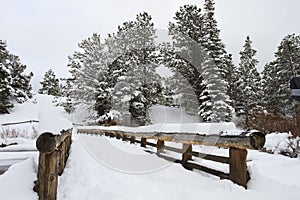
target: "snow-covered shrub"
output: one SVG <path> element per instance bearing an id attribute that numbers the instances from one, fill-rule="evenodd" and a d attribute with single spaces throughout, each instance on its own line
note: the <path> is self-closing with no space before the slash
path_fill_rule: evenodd
<path id="1" fill-rule="evenodd" d="M 300 153 L 300 139 L 299 137 L 295 138 L 293 138 L 291 133 L 272 133 L 266 135 L 266 142 L 264 148 L 264 150 L 270 153 L 288 155 L 286 156 L 293 157 L 297 157 Z"/>
<path id="2" fill-rule="evenodd" d="M 101 116 L 97 119 L 97 122 L 101 125 L 106 125 L 110 126 L 113 125 L 117 125 L 117 122 L 121 120 L 122 118 L 122 117 L 121 113 L 115 110 L 112 110 L 107 113 Z"/>

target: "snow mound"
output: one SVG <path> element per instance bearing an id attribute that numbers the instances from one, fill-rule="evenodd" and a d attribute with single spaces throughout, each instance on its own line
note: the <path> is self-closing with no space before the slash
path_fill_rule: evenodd
<path id="1" fill-rule="evenodd" d="M 300 138 L 292 138 L 292 134 L 290 133 L 272 133 L 266 135 L 266 142 L 264 146 L 264 147 L 266 150 L 266 151 L 277 154 L 286 154 L 290 155 L 298 153 L 296 151 L 300 146 Z"/>
<path id="2" fill-rule="evenodd" d="M 10 132 L 15 132 L 19 135 L 13 137 L 19 136 L 28 138 L 33 135 L 36 135 L 35 130 L 40 134 L 44 132 L 51 132 L 55 134 L 59 134 L 61 130 L 66 129 L 72 128 L 72 124 L 70 120 L 67 119 L 66 113 L 63 108 L 59 106 L 55 106 L 53 102 L 55 97 L 48 95 L 37 94 L 32 101 L 31 100 L 22 104 L 15 104 L 14 110 L 13 108 L 10 114 L 0 115 L 0 121 L 1 127 L 0 131 L 5 135 L 9 136 Z M 28 123 L 6 125 L 4 124 L 11 123 L 26 122 L 27 120 Z M 33 120 L 35 122 L 29 122 Z"/>
<path id="3" fill-rule="evenodd" d="M 9 168 L 7 172 L 0 176 L 0 193 L 1 199 L 13 200 L 28 199 L 33 200 L 38 199 L 37 192 L 36 194 L 33 190 L 34 182 L 35 181 L 37 176 L 35 172 L 33 158 L 28 158 L 28 159 L 22 162 L 15 164 Z"/>

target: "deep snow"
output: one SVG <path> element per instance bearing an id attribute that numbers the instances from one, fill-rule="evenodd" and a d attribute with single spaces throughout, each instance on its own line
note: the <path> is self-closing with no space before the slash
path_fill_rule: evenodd
<path id="1" fill-rule="evenodd" d="M 146 152 L 137 145 L 133 145 L 114 139 L 103 137 L 77 134 L 74 128 L 73 142 L 69 159 L 63 175 L 59 177 L 58 200 L 123 199 L 191 199 L 232 200 L 249 199 L 267 200 L 300 199 L 300 159 L 287 157 L 275 154 L 269 154 L 257 151 L 248 151 L 248 163 L 251 179 L 248 184 L 248 191 L 228 180 L 223 180 L 203 172 L 197 171 L 187 171 L 178 164 L 173 164 Z M 16 106 L 11 115 L 0 115 L 0 124 L 11 122 L 31 120 L 40 120 L 39 124 L 32 123 L 8 127 L 26 133 L 24 138 L 4 138 L 3 142 L 18 142 L 19 145 L 0 149 L 0 164 L 13 164 L 6 173 L 0 176 L 0 195 L 1 199 L 17 200 L 21 199 L 30 200 L 38 199 L 37 194 L 32 191 L 33 183 L 36 179 L 38 153 L 31 151 L 35 149 L 35 140 L 32 139 L 33 127 L 40 132 L 49 131 L 57 133 L 62 129 L 66 129 L 72 126 L 72 122 L 78 123 L 87 113 L 79 112 L 72 115 L 66 114 L 61 107 L 56 107 L 52 105 L 53 98 L 45 95 L 37 95 L 36 103 L 30 102 Z M 181 110 L 156 106 L 152 111 L 151 116 L 155 124 L 149 127 L 142 128 L 138 131 L 156 128 L 163 130 L 175 129 L 185 132 L 197 130 L 204 132 L 205 125 L 195 125 L 195 121 Z M 194 146 L 195 151 L 208 152 L 220 155 L 228 156 L 228 150 L 211 147 Z M 273 134 L 267 137 L 267 144 L 271 148 L 278 144 L 283 144 L 283 135 Z M 204 165 L 214 167 L 219 170 L 228 171 L 228 166 L 221 164 L 217 164 L 199 159 L 194 159 Z M 226 131 L 232 133 L 241 132 L 229 123 Z M 20 150 L 32 150 L 27 152 L 10 152 Z M 123 129 L 125 127 L 117 127 Z"/>

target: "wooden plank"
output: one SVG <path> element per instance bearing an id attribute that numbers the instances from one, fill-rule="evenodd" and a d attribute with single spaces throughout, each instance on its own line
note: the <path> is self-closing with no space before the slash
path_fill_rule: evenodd
<path id="1" fill-rule="evenodd" d="M 227 164 L 231 163 L 230 162 L 228 157 L 216 156 L 218 155 L 204 154 L 199 152 L 191 151 L 193 152 L 188 152 L 188 155 L 190 155 L 201 158 L 207 160 L 216 161 L 214 162 L 219 162 Z"/>
<path id="2" fill-rule="evenodd" d="M 178 153 L 183 153 L 183 150 L 178 148 L 168 146 L 164 146 L 164 149 L 170 151 L 172 151 Z"/>
<path id="3" fill-rule="evenodd" d="M 66 146 L 66 142 L 64 142 L 66 141 L 62 142 L 60 146 L 58 148 L 58 175 L 61 175 L 63 172 L 65 167 L 66 159 L 66 149 L 67 151 Z"/>
<path id="4" fill-rule="evenodd" d="M 146 141 L 146 145 L 148 145 L 152 147 L 155 147 L 156 149 L 157 145 L 155 143 L 147 142 Z"/>
<path id="5" fill-rule="evenodd" d="M 247 188 L 247 183 L 249 178 L 248 175 L 246 162 L 247 156 L 247 150 L 243 149 L 231 148 L 229 150 L 230 157 L 230 161 L 229 170 L 230 171 L 229 176 L 230 180 L 237 184 Z"/>
<path id="6" fill-rule="evenodd" d="M 157 156 L 171 162 L 178 163 L 180 163 L 180 160 L 167 156 L 162 154 L 156 153 Z"/>

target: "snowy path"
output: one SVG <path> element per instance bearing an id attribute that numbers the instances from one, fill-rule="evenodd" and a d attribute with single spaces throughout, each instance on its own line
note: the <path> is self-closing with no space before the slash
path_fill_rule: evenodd
<path id="1" fill-rule="evenodd" d="M 250 152 L 249 158 L 253 161 L 249 162 L 252 179 L 248 185 L 248 190 L 236 185 L 229 181 L 220 179 L 202 172 L 195 172 L 187 171 L 177 164 L 166 164 L 165 167 L 150 173 L 141 173 L 135 174 L 123 172 L 119 169 L 116 170 L 114 163 L 119 163 L 118 167 L 124 165 L 128 167 L 136 165 L 136 161 L 129 160 L 122 155 L 118 155 L 114 152 L 108 152 L 104 150 L 96 152 L 103 155 L 94 155 L 88 152 L 85 145 L 93 145 L 97 144 L 98 148 L 106 146 L 108 141 L 117 148 L 125 148 L 124 151 L 130 151 L 130 153 L 140 155 L 140 162 L 148 162 L 142 158 L 151 159 L 153 165 L 160 165 L 165 161 L 153 155 L 145 153 L 138 145 L 131 145 L 118 140 L 95 136 L 82 136 L 78 137 L 75 135 L 69 159 L 65 171 L 59 180 L 58 199 L 63 200 L 82 200 L 105 199 L 112 200 L 141 199 L 145 200 L 162 199 L 186 199 L 235 200 L 241 199 L 248 200 L 266 200 L 299 199 L 300 195 L 300 188 L 298 184 L 300 179 L 298 173 L 300 161 L 292 159 L 285 166 L 292 165 L 295 171 L 287 171 L 286 174 L 294 175 L 293 180 L 287 180 L 291 177 L 285 177 L 267 177 L 261 172 L 266 173 L 271 170 L 269 176 L 273 175 L 272 171 L 274 163 L 278 164 L 286 158 L 279 156 L 263 160 L 266 154 L 255 152 Z M 109 165 L 98 158 L 108 158 L 113 161 Z M 282 164 L 275 169 L 282 169 Z M 93 143 L 86 143 L 86 141 L 93 141 Z M 275 159 L 273 163 L 271 161 Z"/>

